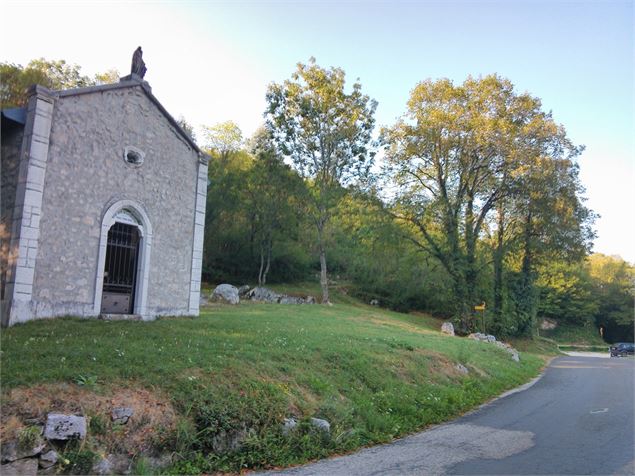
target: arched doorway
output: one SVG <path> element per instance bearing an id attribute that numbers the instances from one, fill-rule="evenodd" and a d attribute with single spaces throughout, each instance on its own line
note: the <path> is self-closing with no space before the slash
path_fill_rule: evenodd
<path id="1" fill-rule="evenodd" d="M 150 263 L 150 254 L 152 242 L 152 227 L 147 214 L 139 203 L 129 200 L 121 200 L 109 206 L 105 212 L 102 221 L 94 300 L 94 314 L 134 314 L 146 318 L 146 305 Z"/>
<path id="2" fill-rule="evenodd" d="M 134 309 L 135 289 L 137 276 L 139 235 L 137 227 L 126 223 L 117 222 L 111 226 L 108 233 L 102 295 L 101 314 L 132 314 Z"/>

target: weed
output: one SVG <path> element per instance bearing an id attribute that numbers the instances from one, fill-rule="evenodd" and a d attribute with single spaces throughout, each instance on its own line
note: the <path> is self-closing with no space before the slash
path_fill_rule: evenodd
<path id="1" fill-rule="evenodd" d="M 82 375 L 80 374 L 73 380 L 77 385 L 81 386 L 85 386 L 89 388 L 94 388 L 97 384 L 98 378 L 96 375 L 90 376 L 86 375 Z"/>
<path id="2" fill-rule="evenodd" d="M 36 444 L 40 438 L 41 432 L 41 428 L 36 426 L 28 426 L 20 431 L 18 435 L 18 444 L 20 448 L 25 449 L 29 449 L 36 445 Z"/>
<path id="3" fill-rule="evenodd" d="M 89 429 L 91 433 L 98 435 L 102 435 L 106 434 L 107 430 L 107 423 L 104 418 L 100 415 L 94 415 L 89 417 Z"/>
<path id="4" fill-rule="evenodd" d="M 81 475 L 92 474 L 92 467 L 97 457 L 97 455 L 92 451 L 80 448 L 72 449 L 63 453 L 62 458 L 63 467 L 62 469 L 64 474 Z"/>

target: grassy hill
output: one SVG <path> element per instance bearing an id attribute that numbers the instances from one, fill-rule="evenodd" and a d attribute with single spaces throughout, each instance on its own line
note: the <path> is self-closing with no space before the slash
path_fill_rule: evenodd
<path id="1" fill-rule="evenodd" d="M 508 354 L 494 346 L 439 333 L 440 322 L 426 315 L 406 315 L 364 305 L 341 293 L 334 292 L 335 306 L 254 304 L 216 305 L 204 308 L 199 318 L 167 318 L 152 322 L 114 322 L 68 318 L 37 321 L 2 331 L 2 439 L 18 437 L 31 420 L 44 419 L 47 411 L 75 411 L 90 416 L 90 436 L 81 451 L 135 454 L 138 460 L 137 472 L 143 472 L 143 455 L 170 451 L 178 457 L 170 471 L 181 474 L 285 466 L 386 441 L 436 423 L 450 419 L 535 376 L 545 362 L 541 356 L 523 351 L 520 363 L 513 362 Z M 136 411 L 131 423 L 124 428 L 111 424 L 109 412 L 113 405 L 131 405 Z M 320 432 L 306 422 L 313 416 L 330 421 L 331 433 Z M 294 416 L 301 422 L 296 431 L 283 435 L 282 419 Z M 242 442 L 238 450 L 226 450 L 233 440 Z M 287 292 L 305 291 L 300 287 L 277 287 Z M 527 350 L 547 353 L 551 350 L 530 345 Z M 467 375 L 456 369 L 460 363 L 470 371 Z"/>

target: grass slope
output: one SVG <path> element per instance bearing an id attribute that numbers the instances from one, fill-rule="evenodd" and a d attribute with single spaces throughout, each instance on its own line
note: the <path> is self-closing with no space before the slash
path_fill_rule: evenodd
<path id="1" fill-rule="evenodd" d="M 179 419 L 174 425 L 154 429 L 157 436 L 151 444 L 181 455 L 171 471 L 182 474 L 283 466 L 390 440 L 432 424 L 447 420 L 536 375 L 545 361 L 541 357 L 523 352 L 520 363 L 513 362 L 507 353 L 491 345 L 438 333 L 435 320 L 425 316 L 405 315 L 363 305 L 336 292 L 334 306 L 294 306 L 242 303 L 238 306 L 218 305 L 204 309 L 199 318 L 167 318 L 152 322 L 112 322 L 69 318 L 37 321 L 2 331 L 2 398 L 5 409 L 18 408 L 18 400 L 34 385 L 41 393 L 75 389 L 75 398 L 100 400 L 124 389 L 140 389 L 167 396 Z M 237 451 L 220 451 L 219 437 L 241 434 L 245 441 Z M 281 429 L 282 418 L 294 415 L 303 421 L 296 432 L 284 436 Z M 332 425 L 330 434 L 320 433 L 304 422 L 311 417 L 326 418 Z M 102 426 L 109 421 L 105 408 L 94 406 L 91 410 Z M 459 362 L 471 371 L 467 376 L 455 370 Z M 51 396 L 46 402 L 54 406 L 63 404 Z M 3 414 L 4 432 L 11 415 Z"/>

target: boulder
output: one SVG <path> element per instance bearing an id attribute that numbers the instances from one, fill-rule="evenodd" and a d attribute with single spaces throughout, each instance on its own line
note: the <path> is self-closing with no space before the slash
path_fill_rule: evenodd
<path id="1" fill-rule="evenodd" d="M 86 437 L 86 421 L 85 417 L 72 415 L 68 415 L 53 413 L 48 414 L 44 434 L 44 438 L 51 440 L 59 440 L 82 439 Z"/>
<path id="2" fill-rule="evenodd" d="M 287 435 L 296 428 L 298 423 L 296 419 L 292 417 L 290 418 L 285 418 L 283 422 L 283 426 L 282 431 L 284 435 Z"/>
<path id="3" fill-rule="evenodd" d="M 453 336 L 455 336 L 454 325 L 450 322 L 444 322 L 441 327 L 441 332 L 448 335 Z"/>
<path id="4" fill-rule="evenodd" d="M 314 296 L 309 295 L 306 299 L 306 304 L 315 304 L 316 302 L 316 298 Z"/>
<path id="5" fill-rule="evenodd" d="M 304 304 L 306 303 L 305 299 L 299 297 L 283 295 L 279 298 L 278 303 L 281 304 Z"/>
<path id="6" fill-rule="evenodd" d="M 2 443 L 0 454 L 2 463 L 12 462 L 18 460 L 38 455 L 42 452 L 46 445 L 44 441 L 39 436 L 35 442 L 25 447 L 21 445 L 15 440 Z"/>
<path id="7" fill-rule="evenodd" d="M 228 284 L 219 284 L 214 290 L 211 295 L 211 299 L 216 302 L 223 302 L 234 305 L 239 304 L 239 295 L 238 290 L 235 286 Z"/>
<path id="8" fill-rule="evenodd" d="M 132 408 L 126 407 L 118 407 L 112 409 L 111 416 L 113 423 L 118 424 L 125 424 L 128 422 L 129 418 L 133 416 L 134 412 Z"/>
<path id="9" fill-rule="evenodd" d="M 237 429 L 227 430 L 222 430 L 213 437 L 211 446 L 213 451 L 218 454 L 228 452 L 235 451 L 241 448 L 249 433 L 246 427 L 243 426 Z"/>
<path id="10" fill-rule="evenodd" d="M 8 476 L 18 475 L 23 476 L 36 476 L 38 469 L 38 460 L 33 458 L 28 459 L 22 459 L 6 464 L 0 465 L 0 474 Z"/>
<path id="11" fill-rule="evenodd" d="M 330 432 L 330 423 L 327 421 L 323 419 L 315 418 L 311 418 L 310 423 L 311 421 L 312 427 L 313 426 L 318 429 L 326 432 Z"/>
<path id="12" fill-rule="evenodd" d="M 55 450 L 51 450 L 47 452 L 40 455 L 39 462 L 39 466 L 44 469 L 48 468 L 56 464 L 59 458 L 58 454 Z"/>
<path id="13" fill-rule="evenodd" d="M 510 353 L 512 359 L 516 362 L 520 360 L 518 351 L 510 345 L 506 343 L 502 342 L 496 340 L 495 336 L 478 333 L 473 333 L 468 336 L 468 338 L 488 343 L 491 343 L 504 350 Z"/>
<path id="14" fill-rule="evenodd" d="M 369 304 L 372 306 L 379 306 L 379 301 L 376 299 L 372 299 Z"/>
<path id="15" fill-rule="evenodd" d="M 552 330 L 556 328 L 558 323 L 554 320 L 546 318 L 545 318 L 541 321 L 540 328 L 542 330 Z"/>
<path id="16" fill-rule="evenodd" d="M 269 303 L 277 303 L 281 296 L 277 293 L 267 288 L 263 287 L 255 287 L 246 294 L 246 297 L 254 301 L 264 302 Z"/>
<path id="17" fill-rule="evenodd" d="M 469 370 L 463 365 L 459 363 L 455 365 L 456 370 L 463 374 L 468 374 L 469 372 Z"/>
<path id="18" fill-rule="evenodd" d="M 238 288 L 238 291 L 239 297 L 244 297 L 250 290 L 251 289 L 249 285 L 243 285 Z"/>

